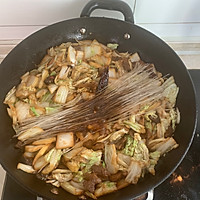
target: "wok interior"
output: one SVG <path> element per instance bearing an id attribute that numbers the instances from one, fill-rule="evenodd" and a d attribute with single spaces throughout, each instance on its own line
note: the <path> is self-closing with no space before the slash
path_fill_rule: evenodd
<path id="1" fill-rule="evenodd" d="M 180 146 L 176 149 L 170 152 L 160 160 L 156 168 L 156 176 L 148 174 L 135 185 L 131 185 L 114 193 L 107 195 L 105 199 L 131 199 L 147 191 L 156 186 L 166 178 L 173 172 L 175 168 L 180 162 L 190 145 L 196 123 L 196 106 L 194 90 L 187 70 L 182 62 L 170 47 L 169 47 L 157 37 L 137 26 L 117 20 L 100 18 L 82 18 L 64 21 L 48 27 L 32 35 L 19 44 L 4 60 L 0 69 L 0 114 L 1 118 L 0 133 L 0 159 L 1 163 L 7 172 L 16 180 L 28 190 L 41 196 L 51 199 L 76 199 L 78 198 L 60 189 L 59 194 L 56 196 L 50 192 L 51 186 L 40 180 L 34 175 L 27 174 L 21 171 L 16 169 L 17 163 L 23 160 L 20 150 L 13 148 L 17 141 L 12 138 L 14 132 L 11 127 L 12 123 L 7 114 L 6 107 L 2 103 L 7 92 L 15 85 L 19 83 L 20 76 L 32 69 L 37 65 L 45 54 L 47 49 L 60 44 L 64 42 L 87 39 L 95 39 L 104 44 L 111 42 L 118 43 L 120 52 L 138 52 L 143 61 L 154 63 L 157 70 L 163 73 L 163 75 L 169 74 L 174 76 L 176 83 L 180 89 L 177 101 L 177 105 L 181 114 L 181 122 L 177 127 L 175 133 L 175 139 Z M 82 27 L 86 28 L 86 33 L 82 35 L 79 31 Z M 124 33 L 128 33 L 132 36 L 128 40 L 124 38 Z"/>

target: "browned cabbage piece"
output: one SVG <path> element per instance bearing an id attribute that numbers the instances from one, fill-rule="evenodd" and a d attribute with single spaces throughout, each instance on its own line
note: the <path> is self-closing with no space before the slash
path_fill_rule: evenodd
<path id="1" fill-rule="evenodd" d="M 63 182 L 62 184 L 61 182 L 61 187 L 68 192 L 73 194 L 74 195 L 80 195 L 84 193 L 84 191 L 78 188 L 73 186 L 73 185 L 68 182 Z"/>
<path id="2" fill-rule="evenodd" d="M 30 117 L 30 112 L 29 108 L 30 110 L 30 105 L 27 103 L 21 102 L 23 101 L 20 101 L 16 102 L 15 106 L 16 110 L 17 118 L 19 122 L 23 121 L 25 119 Z"/>
<path id="3" fill-rule="evenodd" d="M 136 184 L 138 181 L 142 173 L 143 167 L 143 163 L 139 161 L 132 160 L 130 165 L 128 169 L 128 174 L 125 180 L 129 183 L 131 183 Z"/>
<path id="4" fill-rule="evenodd" d="M 106 194 L 113 192 L 117 190 L 116 183 L 112 182 L 102 182 L 104 183 L 100 183 L 97 189 L 95 190 L 94 195 L 97 197 L 99 197 Z"/>
<path id="5" fill-rule="evenodd" d="M 101 196 L 115 191 L 125 187 L 131 184 L 137 184 L 138 180 L 147 173 L 156 174 L 155 167 L 161 157 L 169 151 L 178 147 L 177 143 L 173 137 L 177 124 L 180 123 L 180 111 L 175 106 L 179 89 L 173 76 L 167 78 L 162 76 L 161 72 L 156 71 L 156 66 L 147 62 L 146 64 L 151 72 L 151 76 L 158 79 L 163 88 L 162 98 L 153 103 L 150 102 L 144 105 L 139 105 L 136 110 L 132 111 L 114 124 L 110 123 L 92 123 L 88 125 L 86 129 L 78 132 L 65 131 L 60 131 L 52 136 L 48 136 L 43 128 L 36 126 L 30 128 L 20 133 L 17 132 L 16 136 L 19 141 L 19 146 L 23 144 L 25 152 L 22 154 L 28 163 L 18 163 L 17 168 L 27 173 L 36 174 L 40 178 L 55 187 L 60 187 L 72 194 L 83 197 L 87 196 L 96 199 Z M 15 130 L 17 131 L 19 125 L 28 119 L 59 112 L 62 107 L 69 108 L 83 101 L 87 101 L 93 98 L 107 87 L 107 85 L 119 78 L 124 74 L 145 64 L 141 59 L 139 53 L 119 52 L 117 50 L 118 44 L 110 43 L 106 45 L 100 43 L 96 40 L 83 40 L 85 41 L 69 42 L 50 48 L 47 53 L 36 68 L 22 75 L 20 84 L 12 88 L 5 97 L 4 103 L 8 105 L 7 112 L 12 119 Z M 138 75 L 135 79 L 140 79 L 142 74 Z M 56 189 L 54 193 L 59 195 Z"/>
<path id="6" fill-rule="evenodd" d="M 117 172 L 119 168 L 118 164 L 117 163 L 117 156 L 116 149 L 114 144 L 110 145 L 105 145 L 105 161 L 108 171 L 112 174 L 118 173 Z"/>
<path id="7" fill-rule="evenodd" d="M 178 147 L 178 145 L 174 139 L 175 138 L 170 137 L 170 138 L 157 139 L 153 140 L 150 142 L 149 143 L 149 147 L 151 151 L 158 151 L 162 154 L 164 154 L 173 149 Z"/>
<path id="8" fill-rule="evenodd" d="M 117 161 L 120 165 L 127 169 L 128 169 L 129 165 L 130 167 L 131 160 L 131 156 L 126 155 L 120 152 L 118 152 Z"/>

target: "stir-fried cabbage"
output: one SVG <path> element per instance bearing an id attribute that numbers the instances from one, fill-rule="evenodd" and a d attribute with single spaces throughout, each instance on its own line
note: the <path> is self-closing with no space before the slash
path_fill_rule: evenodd
<path id="1" fill-rule="evenodd" d="M 68 42 L 49 49 L 39 65 L 38 68 L 24 74 L 19 85 L 12 88 L 5 97 L 4 103 L 8 105 L 7 111 L 13 122 L 13 126 L 17 133 L 15 137 L 25 146 L 23 155 L 29 163 L 18 163 L 17 168 L 27 173 L 36 174 L 54 187 L 60 187 L 74 195 L 85 197 L 80 195 L 85 195 L 94 199 L 132 184 L 136 184 L 141 177 L 145 177 L 145 173 L 157 174 L 155 168 L 160 158 L 168 152 L 178 147 L 177 143 L 173 137 L 175 133 L 176 127 L 180 122 L 180 113 L 179 108 L 175 107 L 179 89 L 175 82 L 174 77 L 162 77 L 162 73 L 158 72 L 153 64 L 144 63 L 137 52 L 129 53 L 124 53 L 116 51 L 118 44 L 112 43 L 104 45 L 95 40 L 85 40 L 74 43 Z M 136 69 L 140 69 L 142 65 L 146 65 L 151 77 L 157 79 L 163 90 L 160 99 L 143 103 L 139 102 L 135 110 L 130 110 L 114 122 L 110 123 L 106 121 L 91 122 L 84 128 L 78 125 L 77 131 L 70 130 L 62 124 L 66 130 L 54 132 L 52 135 L 48 135 L 47 130 L 40 125 L 28 128 L 20 132 L 19 129 L 20 125 L 30 119 L 39 119 L 43 115 L 50 115 L 59 111 L 63 108 L 71 108 L 81 102 L 91 100 L 104 89 L 107 89 L 107 85 L 114 82 L 124 74 Z M 141 80 L 143 75 L 141 72 L 130 81 Z M 94 106 L 93 112 L 98 114 L 98 109 L 103 109 L 103 107 Z M 132 98 L 126 100 L 132 103 Z M 85 115 L 83 120 L 88 121 Z M 80 119 L 76 119 L 78 124 Z"/>
<path id="2" fill-rule="evenodd" d="M 125 148 L 123 149 L 123 153 L 130 156 L 133 156 L 135 149 L 138 143 L 138 140 L 134 140 L 129 134 L 127 137 L 127 140 Z"/>

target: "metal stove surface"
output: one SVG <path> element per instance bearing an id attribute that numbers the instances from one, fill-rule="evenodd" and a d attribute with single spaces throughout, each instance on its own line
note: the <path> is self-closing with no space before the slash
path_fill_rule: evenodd
<path id="1" fill-rule="evenodd" d="M 180 165 L 174 173 L 165 181 L 161 185 L 154 189 L 154 192 L 150 191 L 145 197 L 144 195 L 136 200 L 162 200 L 200 200 L 200 115 L 198 118 L 198 123 L 197 128 L 193 142 L 189 151 L 184 159 Z M 6 175 L 3 192 L 1 200 L 12 200 L 16 199 L 25 200 L 42 200 L 41 198 L 37 197 L 25 190 L 7 175 Z M 197 97 L 198 109 L 199 114 L 200 112 L 200 70 L 189 70 L 195 86 Z"/>

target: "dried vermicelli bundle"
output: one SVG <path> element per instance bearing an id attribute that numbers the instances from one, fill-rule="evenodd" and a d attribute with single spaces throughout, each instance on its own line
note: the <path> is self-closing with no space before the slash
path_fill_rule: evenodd
<path id="1" fill-rule="evenodd" d="M 89 124 L 103 121 L 105 122 L 110 122 L 114 123 L 121 119 L 127 118 L 131 114 L 137 111 L 139 105 L 143 105 L 148 103 L 152 103 L 152 104 L 162 98 L 163 88 L 158 78 L 152 77 L 152 71 L 148 69 L 148 64 L 141 64 L 131 71 L 125 74 L 121 77 L 108 86 L 105 90 L 92 99 L 78 104 L 69 108 L 65 108 L 63 104 L 63 108 L 57 112 L 53 114 L 39 117 L 30 118 L 26 120 L 21 123 L 18 130 L 19 134 L 32 127 L 41 127 L 46 133 L 42 133 L 42 137 L 51 136 L 55 134 L 60 132 L 71 131 L 79 131 L 81 127 L 85 127 Z"/>

